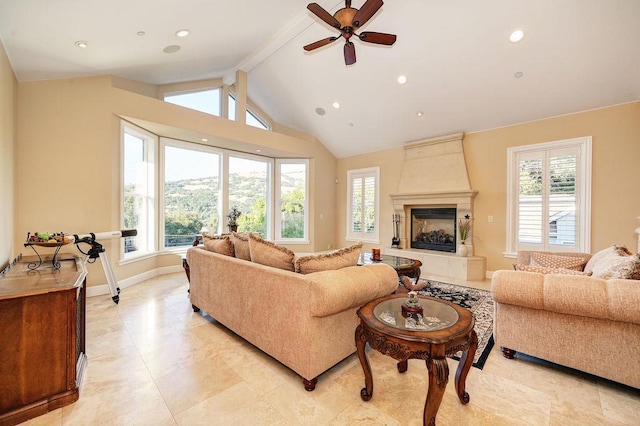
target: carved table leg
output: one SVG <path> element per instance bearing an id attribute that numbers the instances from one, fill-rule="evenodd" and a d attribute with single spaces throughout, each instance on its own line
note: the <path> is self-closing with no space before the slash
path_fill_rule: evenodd
<path id="1" fill-rule="evenodd" d="M 187 261 L 186 254 L 182 259 L 182 264 L 189 283 L 190 283 L 190 267 Z M 190 293 L 190 287 L 188 290 L 188 293 Z"/>
<path id="2" fill-rule="evenodd" d="M 435 426 L 436 415 L 444 395 L 445 389 L 448 382 L 448 378 L 449 372 L 447 360 L 443 353 L 426 360 L 429 380 L 429 386 L 424 411 L 424 425 Z M 440 348 L 443 352 L 445 348 Z"/>
<path id="3" fill-rule="evenodd" d="M 371 399 L 373 392 L 373 386 L 372 371 L 365 351 L 366 339 L 364 327 L 361 323 L 356 329 L 355 334 L 355 341 L 358 355 L 365 377 L 365 387 L 361 389 L 361 397 L 364 401 L 368 401 Z"/>
<path id="4" fill-rule="evenodd" d="M 405 360 L 397 363 L 397 368 L 399 372 L 400 373 L 404 373 L 407 371 L 408 367 L 408 362 L 409 361 Z"/>
<path id="5" fill-rule="evenodd" d="M 455 385 L 458 396 L 462 404 L 468 403 L 470 399 L 469 394 L 465 391 L 466 385 L 466 378 L 469 372 L 473 362 L 477 348 L 478 340 L 475 330 L 472 330 L 469 349 L 463 352 L 462 356 L 459 362 L 455 377 Z"/>

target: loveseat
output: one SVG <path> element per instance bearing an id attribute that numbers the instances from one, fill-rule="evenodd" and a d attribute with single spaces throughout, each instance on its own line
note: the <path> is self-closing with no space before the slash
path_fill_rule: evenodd
<path id="1" fill-rule="evenodd" d="M 369 301 L 394 292 L 398 286 L 398 278 L 394 268 L 384 264 L 355 266 L 360 252 L 361 245 L 318 255 L 298 256 L 284 248 L 263 240 L 258 236 L 250 240 L 251 246 L 238 235 L 230 250 L 208 249 L 208 242 L 202 247 L 190 247 L 187 252 L 190 281 L 190 300 L 195 311 L 202 309 L 223 325 L 294 371 L 301 376 L 306 390 L 314 391 L 318 376 L 355 351 L 354 331 L 358 324 L 357 309 Z M 226 241 L 213 242 L 219 246 L 229 244 L 233 237 Z"/>
<path id="2" fill-rule="evenodd" d="M 506 358 L 513 358 L 516 352 L 520 352 L 640 389 L 640 289 L 640 279 L 619 278 L 618 270 L 632 271 L 630 277 L 637 278 L 640 257 L 627 252 L 620 256 L 625 259 L 616 259 L 616 245 L 592 256 L 585 256 L 587 264 L 581 271 L 574 272 L 560 271 L 557 267 L 541 266 L 541 272 L 532 272 L 525 270 L 503 270 L 494 272 L 491 287 L 492 295 L 495 302 L 494 339 Z M 519 256 L 519 261 L 523 261 L 529 254 Z M 598 263 L 609 259 L 610 265 Z M 619 266 L 625 262 L 633 266 Z"/>

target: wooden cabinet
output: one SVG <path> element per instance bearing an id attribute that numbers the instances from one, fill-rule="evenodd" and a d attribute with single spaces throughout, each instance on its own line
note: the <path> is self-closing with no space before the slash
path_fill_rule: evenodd
<path id="1" fill-rule="evenodd" d="M 0 276 L 0 425 L 13 425 L 74 402 L 79 398 L 79 388 L 86 363 L 85 346 L 85 289 L 86 269 L 82 260 L 74 256 L 64 259 L 58 259 L 61 269 L 55 269 L 50 262 L 45 261 L 38 269 L 31 270 L 27 267 L 32 259 L 24 258 Z"/>

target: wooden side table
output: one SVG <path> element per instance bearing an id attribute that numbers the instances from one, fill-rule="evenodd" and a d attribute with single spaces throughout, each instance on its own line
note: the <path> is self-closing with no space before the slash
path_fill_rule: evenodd
<path id="1" fill-rule="evenodd" d="M 402 276 L 407 276 L 414 279 L 414 282 L 417 283 L 421 273 L 422 262 L 417 259 L 412 259 L 403 257 L 388 255 L 381 255 L 381 260 L 373 261 L 371 253 L 362 252 L 360 255 L 358 262 L 359 265 L 379 263 L 384 263 L 393 267 L 398 275 L 399 279 Z"/>
<path id="2" fill-rule="evenodd" d="M 474 328 L 474 318 L 471 312 L 455 304 L 430 297 L 420 296 L 419 300 L 424 312 L 424 317 L 419 317 L 417 321 L 407 321 L 401 311 L 401 306 L 407 299 L 406 294 L 396 294 L 372 300 L 357 311 L 360 321 L 355 333 L 357 351 L 365 376 L 365 387 L 361 389 L 362 400 L 369 401 L 373 395 L 373 382 L 372 371 L 365 350 L 365 344 L 369 343 L 372 348 L 399 361 L 398 369 L 401 374 L 407 371 L 408 359 L 424 359 L 428 371 L 429 385 L 423 415 L 423 424 L 435 426 L 437 412 L 443 397 L 448 380 L 449 370 L 446 357 L 464 351 L 455 374 L 455 385 L 457 394 L 461 403 L 466 404 L 471 399 L 465 389 L 466 380 L 476 352 L 478 341 Z"/>

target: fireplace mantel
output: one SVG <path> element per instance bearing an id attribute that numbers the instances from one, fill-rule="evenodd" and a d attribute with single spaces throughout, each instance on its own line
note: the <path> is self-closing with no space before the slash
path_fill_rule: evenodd
<path id="1" fill-rule="evenodd" d="M 393 203 L 394 209 L 397 213 L 401 213 L 405 205 L 417 205 L 450 204 L 472 204 L 472 200 L 476 195 L 479 192 L 475 190 L 464 190 L 462 191 L 448 191 L 421 193 L 402 193 L 390 194 Z"/>

